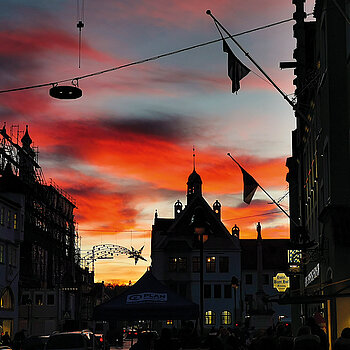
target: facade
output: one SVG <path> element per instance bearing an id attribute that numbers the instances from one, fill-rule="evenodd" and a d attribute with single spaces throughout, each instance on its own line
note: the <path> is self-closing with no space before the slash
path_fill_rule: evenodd
<path id="1" fill-rule="evenodd" d="M 264 306 L 266 315 L 270 314 L 272 323 L 275 324 L 280 321 L 291 322 L 291 309 L 290 305 L 279 305 L 277 301 L 279 296 L 284 295 L 274 288 L 273 283 L 273 279 L 279 273 L 285 273 L 288 267 L 287 256 L 287 252 L 289 248 L 289 239 L 264 239 L 260 236 L 256 239 L 240 239 L 240 243 L 242 251 L 242 255 L 241 259 L 242 269 L 241 292 L 243 296 L 242 315 L 247 319 L 254 317 L 257 313 L 258 309 L 257 291 L 260 289 L 265 297 L 266 305 Z M 261 259 L 259 263 L 259 248 L 261 251 Z"/>
<path id="2" fill-rule="evenodd" d="M 20 244 L 23 240 L 24 195 L 18 194 L 5 193 L 0 195 L 0 335 L 7 331 L 11 338 L 18 329 L 18 313 L 19 309 L 18 300 L 19 293 L 18 289 L 20 257 Z"/>
<path id="3" fill-rule="evenodd" d="M 297 45 L 293 55 L 296 60 L 295 79 L 297 103 L 296 108 L 297 127 L 292 136 L 292 157 L 287 160 L 289 171 L 287 179 L 290 185 L 290 213 L 294 221 L 300 224 L 301 230 L 291 224 L 291 239 L 296 249 L 302 250 L 301 274 L 295 276 L 295 282 L 290 301 L 295 305 L 296 317 L 308 317 L 317 312 L 321 313 L 327 322 L 327 331 L 330 342 L 334 341 L 344 327 L 349 327 L 350 301 L 349 296 L 350 280 L 350 271 L 347 267 L 350 263 L 350 184 L 349 180 L 350 168 L 350 132 L 349 93 L 350 71 L 349 67 L 350 51 L 350 31 L 349 26 L 350 8 L 349 1 L 343 0 L 332 1 L 326 0 L 315 0 L 314 21 L 305 23 L 304 0 L 292 0 L 296 8 L 294 15 L 296 22 L 294 26 L 294 35 Z"/>
<path id="4" fill-rule="evenodd" d="M 240 246 L 238 237 L 232 236 L 221 221 L 221 205 L 217 200 L 211 208 L 202 195 L 202 181 L 195 169 L 187 180 L 187 203 L 185 208 L 179 200 L 174 204 L 174 218 L 159 218 L 156 212 L 152 229 L 151 256 L 152 261 L 151 270 L 156 278 L 171 287 L 179 294 L 195 302 L 200 305 L 200 243 L 197 236 L 194 232 L 193 218 L 196 211 L 201 207 L 205 227 L 203 249 L 203 257 L 205 262 L 203 266 L 203 311 L 205 328 L 218 327 L 222 325 L 231 326 L 238 320 L 240 300 L 238 295 L 235 303 L 231 282 L 233 275 L 240 281 L 241 277 Z"/>
<path id="5" fill-rule="evenodd" d="M 23 222 L 23 240 L 20 244 L 18 286 L 18 330 L 26 330 L 28 335 L 47 334 L 53 331 L 71 328 L 79 328 L 81 322 L 81 311 L 88 300 L 89 290 L 93 284 L 93 278 L 89 272 L 79 266 L 78 236 L 75 227 L 74 210 L 76 206 L 75 200 L 61 189 L 51 180 L 47 184 L 38 161 L 38 156 L 28 132 L 28 126 L 23 134 L 19 132 L 8 134 L 4 126 L 0 131 L 0 192 L 0 196 L 10 192 L 14 195 L 24 194 L 24 212 L 21 218 Z"/>
<path id="6" fill-rule="evenodd" d="M 194 170 L 187 180 L 187 203 L 185 208 L 179 200 L 174 204 L 174 218 L 160 218 L 156 212 L 152 229 L 151 257 L 152 261 L 151 270 L 155 277 L 172 288 L 179 294 L 200 304 L 200 248 L 198 237 L 195 233 L 198 208 L 202 208 L 202 224 L 203 234 L 207 239 L 203 245 L 203 300 L 204 327 L 208 328 L 224 326 L 231 327 L 245 319 L 253 326 L 259 327 L 263 325 L 256 315 L 267 316 L 263 319 L 271 325 L 281 319 L 290 320 L 291 312 L 289 305 L 279 305 L 276 301 L 277 290 L 273 288 L 273 277 L 280 272 L 285 272 L 288 266 L 287 261 L 287 252 L 289 240 L 263 239 L 259 233 L 257 239 L 239 239 L 239 228 L 235 225 L 230 233 L 221 221 L 221 205 L 217 200 L 211 208 L 202 195 L 202 181 L 199 175 Z M 275 300 L 274 304 L 267 301 L 271 298 Z"/>

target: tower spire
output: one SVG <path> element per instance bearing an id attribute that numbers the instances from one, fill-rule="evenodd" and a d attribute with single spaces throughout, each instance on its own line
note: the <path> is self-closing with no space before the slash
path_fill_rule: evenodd
<path id="1" fill-rule="evenodd" d="M 193 144 L 193 169 L 195 172 L 195 148 Z"/>

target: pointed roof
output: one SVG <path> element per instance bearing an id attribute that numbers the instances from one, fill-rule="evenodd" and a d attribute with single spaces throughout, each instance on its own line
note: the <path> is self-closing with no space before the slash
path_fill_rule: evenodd
<path id="1" fill-rule="evenodd" d="M 26 125 L 26 130 L 24 135 L 21 140 L 22 144 L 28 146 L 32 143 L 32 140 L 29 135 L 28 129 L 28 125 Z"/>
<path id="2" fill-rule="evenodd" d="M 165 320 L 169 319 L 176 320 L 195 320 L 198 316 L 199 310 L 198 305 L 176 293 L 153 276 L 152 271 L 147 271 L 134 285 L 118 296 L 94 308 L 94 320 L 149 320 L 153 319 L 158 320 Z"/>

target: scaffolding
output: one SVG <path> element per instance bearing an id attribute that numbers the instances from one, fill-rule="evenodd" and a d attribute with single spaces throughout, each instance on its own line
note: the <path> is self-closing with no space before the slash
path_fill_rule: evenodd
<path id="1" fill-rule="evenodd" d="M 5 124 L 0 131 L 0 175 L 4 174 L 6 167 L 10 164 L 13 175 L 22 183 L 25 196 L 24 239 L 21 249 L 20 280 L 23 286 L 48 288 L 62 284 L 66 279 L 75 280 L 76 264 L 80 259 L 77 241 L 79 240 L 73 211 L 77 208 L 75 199 L 62 189 L 51 179 L 46 181 L 41 167 L 38 162 L 38 148 L 33 145 L 26 126 L 26 131 L 21 131 L 18 125 L 12 125 L 8 134 Z"/>

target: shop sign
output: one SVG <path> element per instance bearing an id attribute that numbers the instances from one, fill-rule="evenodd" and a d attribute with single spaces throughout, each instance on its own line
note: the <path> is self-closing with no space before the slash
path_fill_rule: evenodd
<path id="1" fill-rule="evenodd" d="M 167 300 L 167 293 L 159 293 L 147 292 L 145 293 L 131 294 L 127 296 L 126 304 L 147 303 L 155 303 L 166 302 Z"/>
<path id="2" fill-rule="evenodd" d="M 319 275 L 320 274 L 319 263 L 309 272 L 309 273 L 305 278 L 305 287 L 307 286 L 316 279 Z"/>
<path id="3" fill-rule="evenodd" d="M 273 287 L 279 292 L 285 292 L 287 288 L 291 287 L 290 286 L 290 281 L 289 277 L 284 274 L 286 273 L 279 273 L 274 277 L 273 278 Z"/>

